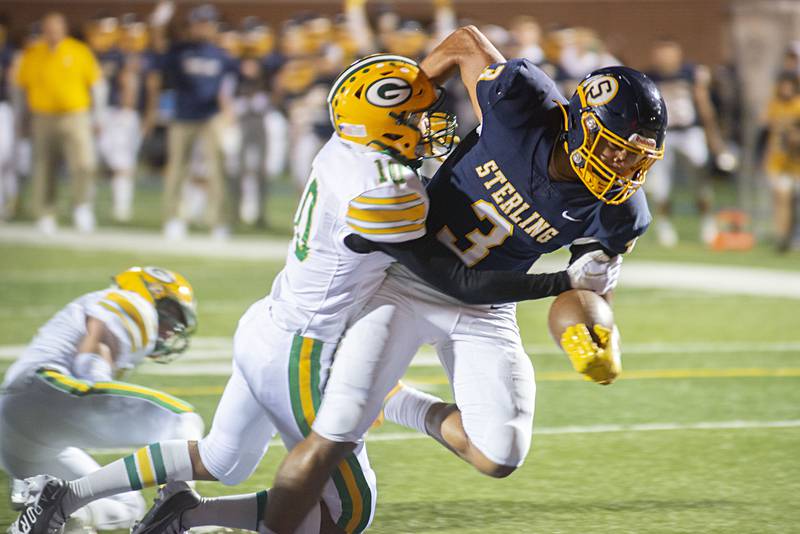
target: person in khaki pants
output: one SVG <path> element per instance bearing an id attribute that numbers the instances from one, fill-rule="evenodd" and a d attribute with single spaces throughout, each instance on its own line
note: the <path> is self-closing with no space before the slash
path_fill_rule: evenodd
<path id="1" fill-rule="evenodd" d="M 90 112 L 91 104 L 101 105 L 104 100 L 100 97 L 103 87 L 100 69 L 94 56 L 88 47 L 80 41 L 67 36 L 67 22 L 62 14 L 53 12 L 45 16 L 42 22 L 42 38 L 27 47 L 21 57 L 16 83 L 24 93 L 32 115 L 33 170 L 32 185 L 32 207 L 40 230 L 48 235 L 56 231 L 55 217 L 57 182 L 56 170 L 59 156 L 63 154 L 66 160 L 71 180 L 73 221 L 78 230 L 85 233 L 93 231 L 95 222 L 92 203 L 96 161 Z"/>
<path id="2" fill-rule="evenodd" d="M 213 41 L 217 34 L 218 14 L 213 6 L 206 4 L 194 8 L 189 14 L 189 28 L 190 40 L 174 44 L 164 56 L 163 73 L 176 92 L 176 103 L 175 117 L 169 126 L 167 139 L 168 153 L 163 204 L 165 222 L 164 233 L 167 238 L 178 239 L 186 235 L 186 223 L 179 215 L 180 199 L 184 180 L 189 173 L 189 166 L 192 149 L 196 143 L 200 143 L 208 170 L 208 198 L 207 219 L 215 238 L 224 238 L 228 235 L 224 169 L 219 125 L 225 117 L 221 114 L 223 106 L 228 106 L 238 66 L 233 58 Z"/>

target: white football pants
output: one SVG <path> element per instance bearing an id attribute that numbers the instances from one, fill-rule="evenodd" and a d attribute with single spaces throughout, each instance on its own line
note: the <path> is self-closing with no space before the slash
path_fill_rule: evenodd
<path id="1" fill-rule="evenodd" d="M 273 321 L 269 296 L 253 304 L 240 320 L 234 339 L 234 357 L 233 372 L 217 408 L 210 432 L 199 444 L 200 455 L 204 465 L 215 478 L 228 485 L 240 484 L 251 475 L 268 448 L 270 439 L 279 432 L 287 448 L 291 449 L 309 433 L 319 408 L 336 346 L 283 330 Z M 323 498 L 335 522 L 347 533 L 362 532 L 372 521 L 377 497 L 376 476 L 369 463 L 365 446 L 362 442 L 339 466 L 324 489 Z"/>
<path id="2" fill-rule="evenodd" d="M 379 414 L 385 397 L 401 377 L 422 344 L 433 344 L 447 374 L 469 439 L 486 457 L 497 464 L 516 467 L 522 464 L 530 447 L 535 401 L 535 384 L 533 367 L 523 348 L 515 316 L 516 305 L 480 306 L 466 305 L 448 297 L 427 285 L 404 268 L 396 264 L 389 268 L 387 277 L 357 318 L 340 344 L 322 404 L 313 429 L 325 438 L 340 442 L 358 442 Z"/>

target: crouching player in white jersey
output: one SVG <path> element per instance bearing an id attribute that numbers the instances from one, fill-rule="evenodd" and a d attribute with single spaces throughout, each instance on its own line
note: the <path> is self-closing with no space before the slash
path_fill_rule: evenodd
<path id="1" fill-rule="evenodd" d="M 332 119 L 338 130 L 318 154 L 295 217 L 295 230 L 285 267 L 275 281 L 270 295 L 253 305 L 242 318 L 234 339 L 234 371 L 219 404 L 210 433 L 198 443 L 173 441 L 159 444 L 173 459 L 157 482 L 169 481 L 153 509 L 133 532 L 181 532 L 194 526 L 211 525 L 258 531 L 269 493 L 265 492 L 203 501 L 179 480 L 218 480 L 228 485 L 242 482 L 254 471 L 274 434 L 279 431 L 289 450 L 309 434 L 325 388 L 336 345 L 347 325 L 381 283 L 392 258 L 382 253 L 361 255 L 346 247 L 345 238 L 353 233 L 386 244 L 414 240 L 424 235 L 428 197 L 414 169 L 421 155 L 438 156 L 448 153 L 455 130 L 454 118 L 442 112 L 428 112 L 440 98 L 435 87 L 411 60 L 397 56 L 377 55 L 358 61 L 337 78 L 329 98 Z M 327 478 L 319 502 L 304 518 L 297 532 L 361 532 L 370 524 L 376 503 L 375 478 L 362 443 L 343 457 Z M 120 459 L 81 481 L 72 481 L 65 494 L 45 499 L 45 493 L 31 506 L 37 518 L 31 534 L 45 531 L 82 503 L 131 488 Z M 565 273 L 512 277 L 519 298 L 556 294 L 574 285 L 578 277 Z M 441 269 L 442 262 L 432 261 L 426 275 Z M 450 261 L 462 265 L 451 254 Z M 418 129 L 421 122 L 430 126 Z"/>
<path id="2" fill-rule="evenodd" d="M 114 380 L 115 372 L 133 368 L 147 357 L 164 363 L 184 350 L 196 326 L 195 303 L 192 288 L 184 278 L 176 273 L 153 267 L 135 267 L 115 276 L 113 287 L 84 295 L 73 301 L 42 326 L 22 355 L 6 372 L 0 403 L 0 466 L 13 477 L 22 478 L 44 473 L 70 480 L 87 475 L 101 467 L 82 449 L 132 447 L 166 439 L 196 439 L 203 435 L 203 421 L 186 402 L 156 390 Z M 76 511 L 71 525 L 103 530 L 129 528 L 144 514 L 145 504 L 140 492 L 131 492 L 95 501 Z M 140 482 L 128 489 L 138 489 L 163 471 L 164 455 L 156 446 L 139 455 L 131 465 L 133 472 L 139 465 Z M 50 479 L 41 476 L 28 480 L 24 493 L 35 492 Z M 25 533 L 24 523 L 16 526 Z"/>

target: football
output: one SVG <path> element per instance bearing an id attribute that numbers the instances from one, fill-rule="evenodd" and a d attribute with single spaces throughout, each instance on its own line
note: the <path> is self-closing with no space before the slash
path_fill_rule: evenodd
<path id="1" fill-rule="evenodd" d="M 585 324 L 595 340 L 595 342 L 599 342 L 594 331 L 594 325 L 599 324 L 611 330 L 614 324 L 613 312 L 606 300 L 596 293 L 588 290 L 578 289 L 573 289 L 560 294 L 553 302 L 550 308 L 548 318 L 548 325 L 551 336 L 559 347 L 562 334 L 569 326 L 581 323 Z"/>

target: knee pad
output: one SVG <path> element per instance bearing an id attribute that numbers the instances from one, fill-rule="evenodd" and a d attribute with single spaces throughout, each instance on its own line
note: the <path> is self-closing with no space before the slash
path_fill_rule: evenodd
<path id="1" fill-rule="evenodd" d="M 220 482 L 226 485 L 237 485 L 245 481 L 255 470 L 263 455 L 264 451 L 247 448 L 244 444 L 236 443 L 222 436 L 217 436 L 210 434 L 198 442 L 198 447 L 201 460 L 207 471 Z"/>
<path id="2" fill-rule="evenodd" d="M 469 417 L 461 413 L 465 431 L 472 445 L 488 459 L 499 466 L 510 468 L 516 468 L 522 465 L 530 449 L 532 430 L 532 414 L 521 413 L 515 417 L 505 421 L 491 422 L 481 428 L 475 428 L 475 424 L 470 424 Z"/>

